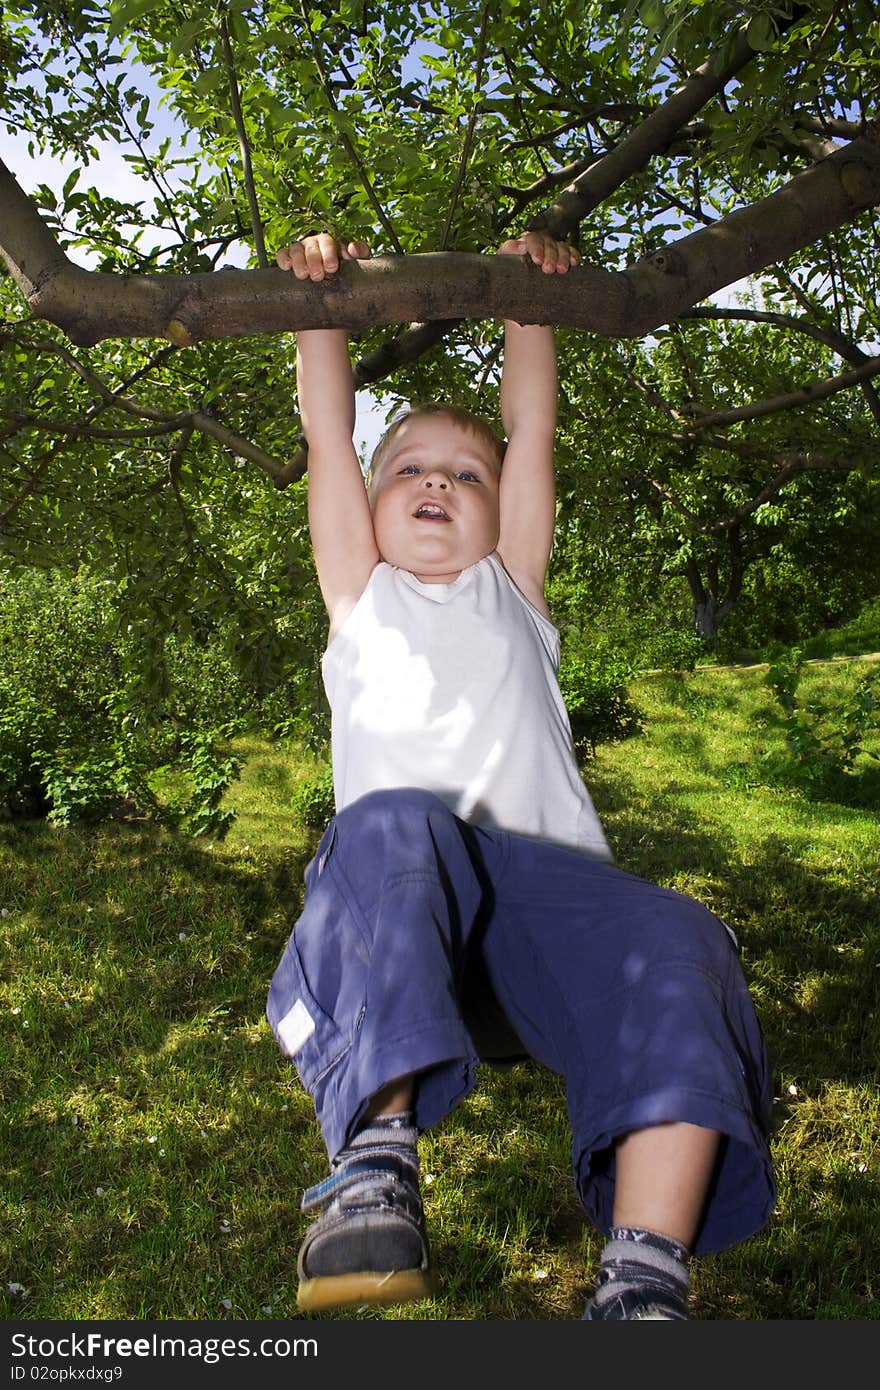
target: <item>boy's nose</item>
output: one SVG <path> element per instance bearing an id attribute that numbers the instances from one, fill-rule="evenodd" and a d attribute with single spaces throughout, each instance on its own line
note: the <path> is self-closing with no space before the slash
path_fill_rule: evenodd
<path id="1" fill-rule="evenodd" d="M 448 479 L 446 475 L 436 470 L 424 478 L 424 486 L 429 489 L 433 486 L 437 486 L 444 490 L 448 488 Z"/>

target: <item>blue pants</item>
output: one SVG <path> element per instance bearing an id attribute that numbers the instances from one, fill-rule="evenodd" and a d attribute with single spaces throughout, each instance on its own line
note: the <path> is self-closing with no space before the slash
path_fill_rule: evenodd
<path id="1" fill-rule="evenodd" d="M 730 934 L 723 924 L 695 900 L 574 852 L 524 837 L 465 825 L 430 793 L 407 789 L 369 794 L 335 816 L 306 871 L 306 903 L 272 980 L 266 1011 L 277 1038 L 311 1096 L 331 1159 L 350 1140 L 373 1094 L 395 1079 L 417 1072 L 414 1119 L 421 1132 L 438 1123 L 474 1086 L 477 1064 L 493 1051 L 479 1036 L 493 1017 L 502 1024 L 501 1052 L 531 1057 L 564 1077 L 573 1141 L 573 1167 L 581 1201 L 594 1226 L 608 1233 L 613 1207 L 615 1137 L 663 1121 L 684 1121 L 722 1132 L 722 1142 L 694 1252 L 719 1251 L 744 1239 L 765 1225 L 776 1196 L 766 1136 L 772 1097 L 765 1045 Z"/>

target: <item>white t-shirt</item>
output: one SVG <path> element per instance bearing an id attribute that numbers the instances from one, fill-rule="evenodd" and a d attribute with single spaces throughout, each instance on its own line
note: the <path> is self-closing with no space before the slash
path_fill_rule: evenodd
<path id="1" fill-rule="evenodd" d="M 436 793 L 459 818 L 479 826 L 499 828 L 559 844 L 608 861 L 613 857 L 575 759 L 568 717 L 558 686 L 559 632 L 527 599 L 494 554 L 466 569 L 450 584 L 424 584 L 411 573 L 379 562 L 359 600 L 328 645 L 321 667 L 332 714 L 332 754 L 336 810 L 377 789 L 415 787 Z"/>

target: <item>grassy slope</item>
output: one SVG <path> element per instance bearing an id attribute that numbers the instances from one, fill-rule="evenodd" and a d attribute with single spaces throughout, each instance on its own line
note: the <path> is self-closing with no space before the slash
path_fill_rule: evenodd
<path id="1" fill-rule="evenodd" d="M 316 837 L 297 826 L 287 807 L 300 766 L 286 750 L 250 742 L 245 776 L 233 795 L 239 819 L 225 843 L 182 842 L 148 827 L 121 825 L 73 833 L 36 826 L 0 826 L 0 1086 L 2 1090 L 0 1264 L 0 1314 L 26 1318 L 295 1318 L 295 1253 L 303 1227 L 298 1194 L 324 1172 L 324 1156 L 310 1102 L 278 1053 L 263 1015 L 266 986 L 299 907 L 302 873 Z M 778 1098 L 773 1143 L 780 1193 L 771 1224 L 753 1241 L 694 1266 L 694 1315 L 703 1318 L 877 1318 L 880 1194 L 880 915 L 877 904 L 880 839 L 876 813 L 754 785 L 755 758 L 772 737 L 761 725 L 769 709 L 759 671 L 700 671 L 686 681 L 646 676 L 633 692 L 650 717 L 643 737 L 600 750 L 587 775 L 620 861 L 627 868 L 695 894 L 734 926 L 775 1062 Z M 601 1241 L 583 1222 L 569 1174 L 569 1140 L 559 1079 L 526 1064 L 505 1072 L 488 1070 L 473 1097 L 421 1143 L 438 1291 L 436 1300 L 385 1312 L 339 1313 L 338 1318 L 568 1319 L 580 1316 Z M 854 665 L 810 668 L 810 682 L 853 680 Z M 866 760 L 863 800 L 880 805 Z"/>

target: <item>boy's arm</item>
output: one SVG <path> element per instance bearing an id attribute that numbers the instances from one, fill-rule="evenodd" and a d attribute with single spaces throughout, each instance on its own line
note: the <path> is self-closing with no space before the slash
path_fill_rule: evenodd
<path id="1" fill-rule="evenodd" d="M 508 443 L 500 479 L 500 534 L 498 552 L 507 570 L 531 602 L 545 614 L 544 585 L 555 525 L 554 447 L 557 412 L 557 381 L 555 345 L 552 327 L 506 321 L 501 390 L 501 416 Z M 500 254 L 528 254 L 544 273 L 564 273 L 579 261 L 577 250 L 540 233 L 526 233 L 523 237 L 502 243 Z"/>
<path id="2" fill-rule="evenodd" d="M 379 558 L 367 494 L 353 439 L 355 420 L 355 396 L 346 330 L 306 330 L 297 334 L 297 393 L 302 425 L 308 448 L 308 509 L 310 533 L 319 583 L 330 620 L 330 633 L 335 632 L 357 602 Z M 363 242 L 339 246 L 330 235 L 323 233 L 293 244 L 276 254 L 277 264 L 302 279 L 322 280 L 337 270 L 340 259 L 367 258 L 370 251 Z"/>

